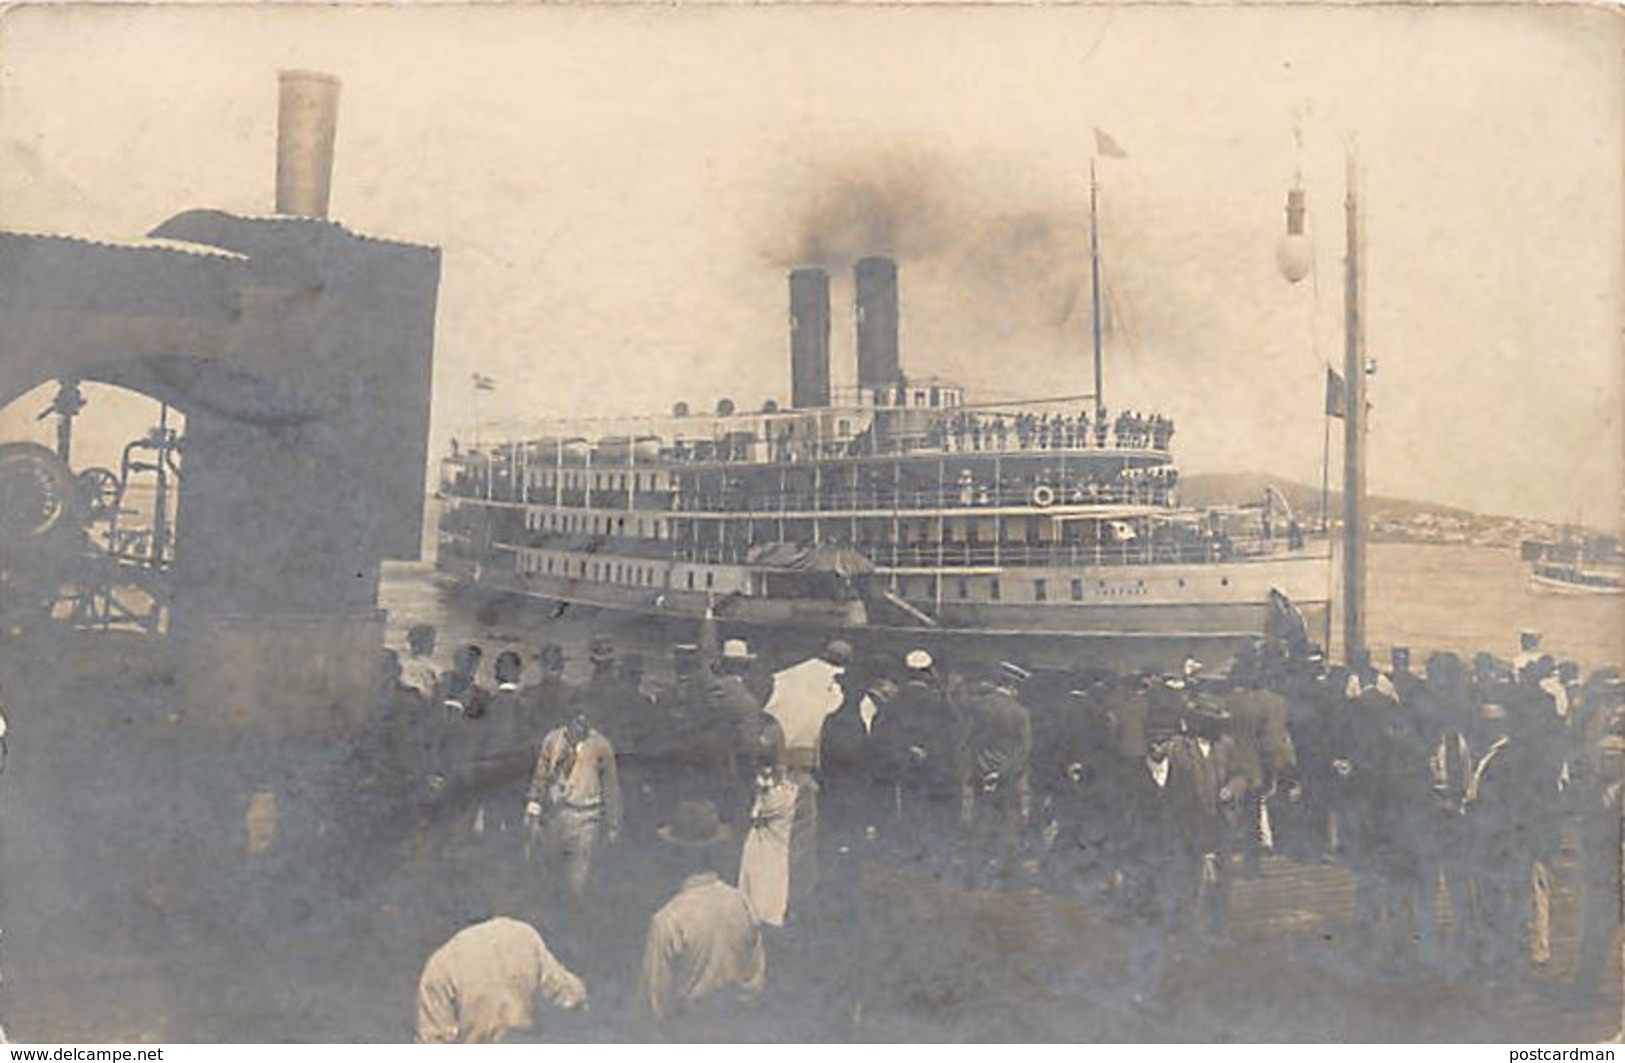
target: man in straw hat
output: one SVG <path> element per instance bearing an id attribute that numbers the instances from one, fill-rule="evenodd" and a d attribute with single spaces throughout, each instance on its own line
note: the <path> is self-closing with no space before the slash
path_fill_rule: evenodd
<path id="1" fill-rule="evenodd" d="M 951 849 L 957 834 L 961 798 L 957 743 L 957 727 L 930 652 L 916 648 L 905 655 L 906 677 L 896 693 L 875 716 L 871 731 L 873 752 L 886 793 L 886 807 L 879 818 L 882 840 L 902 860 L 934 865 Z"/>
<path id="2" fill-rule="evenodd" d="M 722 642 L 715 657 L 713 672 L 724 687 L 736 683 L 754 707 L 759 709 L 771 699 L 773 681 L 770 674 L 762 681 L 757 656 L 747 641 L 739 638 L 732 638 Z M 739 699 L 738 704 L 743 705 L 744 701 Z"/>
<path id="3" fill-rule="evenodd" d="M 761 992 L 765 978 L 765 952 L 755 913 L 743 893 L 722 881 L 714 868 L 717 856 L 735 837 L 710 801 L 683 801 L 677 805 L 671 823 L 658 829 L 658 838 L 678 857 L 684 877 L 675 895 L 651 917 L 636 1001 L 643 1020 L 657 1023 L 671 1039 L 728 1040 L 738 1036 L 740 1023 Z"/>
<path id="4" fill-rule="evenodd" d="M 727 715 L 736 721 L 751 720 L 762 708 L 765 702 L 756 696 L 746 684 L 745 680 L 755 661 L 755 655 L 744 639 L 731 639 L 724 641 L 714 659 L 706 693 L 715 705 L 725 710 Z"/>
<path id="5" fill-rule="evenodd" d="M 721 789 L 723 816 L 732 822 L 744 822 L 754 796 L 754 759 L 763 746 L 776 740 L 782 753 L 783 731 L 777 720 L 763 711 L 764 702 L 750 689 L 747 680 L 757 658 L 744 639 L 730 639 L 722 643 L 706 688 L 711 713 L 733 730 L 727 782 Z"/>

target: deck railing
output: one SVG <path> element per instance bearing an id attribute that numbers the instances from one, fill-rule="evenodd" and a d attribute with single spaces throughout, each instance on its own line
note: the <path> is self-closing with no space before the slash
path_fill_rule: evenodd
<path id="1" fill-rule="evenodd" d="M 986 485 L 951 486 L 943 490 L 900 491 L 865 487 L 855 491 L 834 489 L 818 492 L 784 491 L 765 498 L 739 490 L 708 494 L 678 493 L 672 500 L 673 513 L 814 513 L 836 517 L 847 512 L 964 510 L 973 513 L 979 509 L 1076 505 L 1120 505 L 1161 507 L 1173 503 L 1174 495 L 1171 483 L 1144 486 L 1107 485 L 1075 486 L 1043 484 L 990 486 Z"/>
<path id="2" fill-rule="evenodd" d="M 958 543 L 897 545 L 859 544 L 856 548 L 881 569 L 927 569 L 1116 566 L 1160 564 L 1198 564 L 1249 560 L 1300 553 L 1307 547 L 1302 541 L 1217 538 L 1204 541 L 1178 543 L 1149 541 L 1107 544 L 972 544 Z M 675 549 L 676 560 L 712 564 L 748 564 L 754 548 L 740 544 L 679 544 Z"/>
<path id="3" fill-rule="evenodd" d="M 958 456 L 1049 453 L 1079 456 L 1139 452 L 1167 457 L 1174 433 L 1173 421 L 1159 416 L 1123 415 L 1105 424 L 1092 424 L 1086 417 L 1032 413 L 1018 409 L 907 409 L 873 411 L 805 410 L 752 415 L 685 426 L 683 419 L 671 421 L 665 434 L 639 437 L 638 446 L 628 445 L 626 435 L 600 446 L 591 439 L 578 437 L 568 446 L 559 438 L 514 442 L 465 452 L 449 460 L 477 478 L 509 479 L 518 465 L 607 469 L 692 464 L 789 464 L 851 457 L 941 454 Z M 845 427 L 830 429 L 821 420 Z"/>
<path id="4" fill-rule="evenodd" d="M 764 494 L 759 486 L 707 489 L 704 493 L 682 488 L 664 492 L 635 491 L 630 494 L 625 489 L 531 488 L 524 494 L 529 504 L 610 510 L 709 514 L 792 513 L 842 514 L 855 511 L 919 511 L 1091 505 L 1169 506 L 1175 502 L 1176 475 L 1168 474 L 1112 483 L 1066 481 L 1023 483 L 948 482 L 942 489 L 901 490 L 887 485 L 861 484 L 856 488 L 832 483 L 819 492 L 791 489 Z M 466 481 L 443 484 L 442 491 L 449 496 L 510 504 L 520 501 L 520 494 L 511 482 L 480 483 Z"/>

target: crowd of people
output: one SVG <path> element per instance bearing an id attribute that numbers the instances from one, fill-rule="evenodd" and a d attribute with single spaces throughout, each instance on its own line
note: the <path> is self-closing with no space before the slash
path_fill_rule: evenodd
<path id="1" fill-rule="evenodd" d="M 434 858 L 466 862 L 458 880 L 505 881 L 540 898 L 531 919 L 486 908 L 428 960 L 419 987 L 417 1035 L 421 1040 L 486 1040 L 527 1036 L 537 997 L 562 1010 L 585 1007 L 596 987 L 566 967 L 545 944 L 596 904 L 604 855 L 613 845 L 658 852 L 673 890 L 649 920 L 629 1018 L 655 1037 L 715 1039 L 750 1035 L 754 1004 L 832 928 L 853 926 L 866 864 L 970 889 L 1042 888 L 1088 903 L 1129 933 L 1129 976 L 1106 991 L 1154 1008 L 1171 958 L 1226 937 L 1232 882 L 1259 873 L 1264 855 L 1343 865 L 1355 877 L 1356 945 L 1371 972 L 1421 971 L 1482 983 L 1520 977 L 1551 962 L 1550 904 L 1562 846 L 1574 847 L 1582 921 L 1574 992 L 1596 991 L 1619 926 L 1618 877 L 1625 683 L 1614 667 L 1591 672 L 1544 654 L 1530 631 L 1512 660 L 1434 652 L 1418 672 L 1403 648 L 1380 670 L 1368 656 L 1330 667 L 1317 647 L 1260 642 L 1215 670 L 1191 659 L 1173 674 L 1029 670 L 1014 662 L 948 667 L 925 645 L 892 660 L 860 657 L 842 640 L 775 674 L 739 639 L 721 641 L 708 621 L 697 643 L 673 647 L 670 682 L 651 684 L 638 657 L 595 639 L 585 683 L 567 682 L 563 649 L 500 653 L 485 685 L 479 647 L 459 647 L 449 670 L 435 668 L 433 629 L 414 627 L 407 656 L 391 655 L 368 755 L 380 794 L 416 788 L 441 815 L 423 820 L 422 841 Z"/>
<path id="2" fill-rule="evenodd" d="M 1172 420 L 1161 415 L 1145 415 L 1127 409 L 1108 421 L 1103 410 L 1093 423 L 1087 410 L 1080 410 L 1075 416 L 1062 413 L 989 413 L 972 410 L 963 410 L 932 420 L 926 429 L 926 447 L 959 453 L 1010 450 L 1012 442 L 1018 450 L 1054 450 L 1088 448 L 1152 449 L 1168 450 L 1175 429 Z"/>

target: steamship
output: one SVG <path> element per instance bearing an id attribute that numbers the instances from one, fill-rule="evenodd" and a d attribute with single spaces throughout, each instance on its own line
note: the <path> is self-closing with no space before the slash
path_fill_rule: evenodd
<path id="1" fill-rule="evenodd" d="M 1529 564 L 1529 583 L 1538 592 L 1555 594 L 1608 595 L 1625 594 L 1625 551 L 1616 537 L 1586 534 L 1567 529 L 1561 541 L 1524 540 L 1520 545 L 1521 558 Z"/>
<path id="2" fill-rule="evenodd" d="M 662 618 L 692 627 L 709 612 L 726 628 L 828 633 L 838 630 L 877 643 L 970 641 L 978 651 L 1019 653 L 1032 662 L 1089 660 L 1158 667 L 1189 653 L 1219 656 L 1270 632 L 1315 631 L 1329 600 L 1330 544 L 1302 527 L 1279 492 L 1230 509 L 1181 507 L 1169 419 L 1121 414 L 1112 419 L 1093 396 L 981 405 L 948 380 L 910 378 L 899 364 L 897 264 L 888 258 L 866 258 L 855 265 L 857 387 L 839 392 L 831 387 L 829 275 L 819 267 L 790 272 L 792 402 L 744 412 L 725 399 L 707 414 L 677 404 L 668 417 L 551 422 L 494 445 L 453 449 L 440 466 L 437 569 L 442 582 L 470 589 Z"/>

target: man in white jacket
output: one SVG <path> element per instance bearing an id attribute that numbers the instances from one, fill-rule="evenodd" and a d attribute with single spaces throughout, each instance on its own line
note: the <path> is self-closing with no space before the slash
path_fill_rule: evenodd
<path id="1" fill-rule="evenodd" d="M 848 642 L 838 639 L 829 642 L 820 654 L 775 674 L 773 693 L 764 711 L 778 721 L 784 735 L 782 770 L 767 796 L 784 795 L 786 783 L 794 797 L 788 804 L 794 809 L 797 894 L 804 895 L 815 888 L 817 877 L 814 839 L 817 835 L 817 786 L 818 756 L 824 720 L 839 709 L 846 696 L 840 680 L 852 661 L 853 649 Z"/>
<path id="2" fill-rule="evenodd" d="M 785 764 L 791 773 L 810 773 L 816 770 L 819 741 L 824 718 L 838 710 L 844 699 L 844 691 L 838 680 L 850 664 L 853 652 L 850 644 L 843 640 L 833 640 L 819 654 L 775 674 L 773 693 L 764 710 L 781 724 L 785 738 Z"/>

